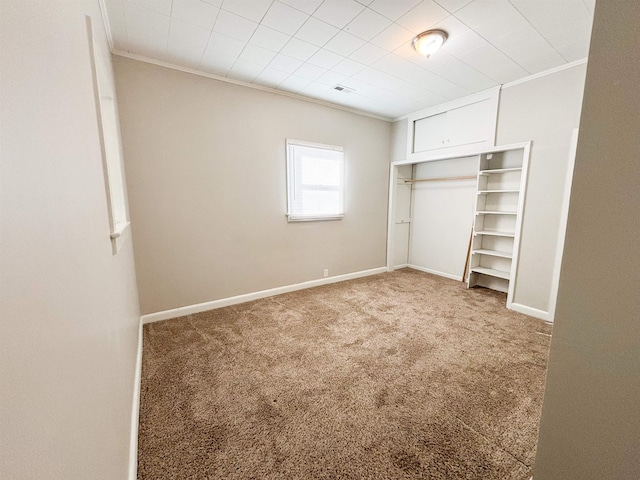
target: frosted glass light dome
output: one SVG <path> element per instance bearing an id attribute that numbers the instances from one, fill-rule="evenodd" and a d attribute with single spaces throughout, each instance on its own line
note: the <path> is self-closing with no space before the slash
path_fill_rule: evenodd
<path id="1" fill-rule="evenodd" d="M 415 37 L 412 43 L 413 47 L 419 54 L 428 58 L 440 48 L 446 40 L 448 36 L 446 32 L 442 30 L 431 30 L 424 32 Z"/>

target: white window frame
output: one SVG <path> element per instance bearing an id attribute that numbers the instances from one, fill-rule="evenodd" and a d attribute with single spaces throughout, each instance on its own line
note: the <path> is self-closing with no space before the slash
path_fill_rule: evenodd
<path id="1" fill-rule="evenodd" d="M 345 170 L 344 151 L 343 147 L 339 146 L 308 142 L 290 139 L 286 139 L 287 175 L 287 216 L 289 222 L 312 221 L 339 220 L 344 218 L 344 201 L 345 179 Z M 323 214 L 311 214 L 307 215 L 294 213 L 294 206 L 296 190 L 301 188 L 301 183 L 295 181 L 301 177 L 296 171 L 295 160 L 295 147 L 304 147 L 341 153 L 341 177 L 342 181 L 341 185 L 337 187 L 340 195 L 339 202 L 339 212 Z"/>

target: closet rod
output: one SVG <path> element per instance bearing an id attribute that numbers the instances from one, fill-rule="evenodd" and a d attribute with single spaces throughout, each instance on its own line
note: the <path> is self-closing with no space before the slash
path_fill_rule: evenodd
<path id="1" fill-rule="evenodd" d="M 404 182 L 407 183 L 428 182 L 429 181 L 443 181 L 458 180 L 471 179 L 475 179 L 478 177 L 474 175 L 473 176 L 469 176 L 447 177 L 430 178 L 420 179 L 405 179 Z"/>

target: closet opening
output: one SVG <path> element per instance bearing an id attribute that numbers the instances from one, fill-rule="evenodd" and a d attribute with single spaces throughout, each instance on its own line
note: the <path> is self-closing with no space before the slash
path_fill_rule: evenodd
<path id="1" fill-rule="evenodd" d="M 517 271 L 522 219 L 525 205 L 528 164 L 531 142 L 489 148 L 472 154 L 439 156 L 417 162 L 409 160 L 391 163 L 390 170 L 387 264 L 388 271 L 407 267 L 461 281 L 468 287 L 481 286 L 507 293 L 507 308 L 511 308 L 512 300 L 517 284 Z"/>

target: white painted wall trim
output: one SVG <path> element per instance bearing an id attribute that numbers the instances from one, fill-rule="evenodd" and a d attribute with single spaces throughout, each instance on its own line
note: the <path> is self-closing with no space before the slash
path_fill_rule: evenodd
<path id="1" fill-rule="evenodd" d="M 379 267 L 373 269 L 361 271 L 314 280 L 241 295 L 212 301 L 144 315 L 140 318 L 143 324 L 165 320 L 215 309 L 277 295 L 314 287 L 363 277 L 388 272 L 387 267 Z"/>
<path id="2" fill-rule="evenodd" d="M 528 176 L 528 172 L 531 149 L 531 142 L 525 142 L 523 149 L 522 169 L 521 174 L 521 180 L 518 197 L 518 201 L 514 241 L 512 253 L 512 265 L 511 270 L 513 277 L 509 282 L 506 307 L 511 309 L 519 278 L 518 276 L 520 261 L 520 248 L 522 241 L 522 235 L 523 219 L 525 208 L 527 194 Z"/>
<path id="3" fill-rule="evenodd" d="M 562 204 L 558 239 L 556 249 L 556 255 L 554 265 L 554 269 L 551 284 L 551 290 L 548 308 L 549 312 L 549 322 L 554 321 L 560 277 L 562 261 L 568 217 L 572 183 L 575 163 L 578 139 L 578 128 L 575 128 L 572 133 L 569 157 L 567 168 L 564 195 Z"/>
<path id="4" fill-rule="evenodd" d="M 423 272 L 432 274 L 444 277 L 453 280 L 462 281 L 460 276 L 434 270 L 426 268 L 411 264 L 407 264 L 406 267 L 413 269 Z"/>
<path id="5" fill-rule="evenodd" d="M 343 106 L 325 101 L 285 91 L 272 88 L 257 84 L 249 83 L 220 76 L 198 70 L 148 58 L 143 56 L 120 51 L 112 48 L 111 53 L 115 55 L 140 61 L 191 74 L 209 78 L 223 82 L 268 92 L 332 108 L 359 115 L 389 122 L 392 122 L 392 118 L 374 114 L 365 111 Z"/>
<path id="6" fill-rule="evenodd" d="M 514 150 L 526 148 L 532 142 L 520 142 L 518 143 L 488 147 L 481 148 L 476 146 L 472 149 L 466 150 L 462 153 L 458 152 L 451 152 L 434 154 L 419 160 L 414 160 L 410 159 L 391 162 L 391 166 L 393 167 L 405 165 L 412 165 L 427 162 L 451 159 L 470 157 L 480 155 L 484 153 L 488 153 L 499 152 L 509 150 Z"/>
<path id="7" fill-rule="evenodd" d="M 132 406 L 131 419 L 130 447 L 129 458 L 129 471 L 128 480 L 137 480 L 138 435 L 139 425 L 140 400 L 142 359 L 143 347 L 143 322 L 141 317 L 139 322 L 138 331 L 138 341 L 135 372 L 134 377 L 134 385 Z"/>
<path id="8" fill-rule="evenodd" d="M 580 65 L 587 63 L 587 57 L 582 59 L 578 60 L 556 67 L 519 79 L 503 84 L 502 88 L 508 88 L 530 81 L 549 75 L 551 75 L 574 67 Z"/>
<path id="9" fill-rule="evenodd" d="M 393 163 L 390 165 L 389 182 L 389 193 L 387 223 L 387 248 L 386 261 L 387 271 L 392 272 L 394 269 L 393 265 L 394 239 L 395 217 L 395 205 L 396 187 L 398 176 L 398 170 Z"/>
<path id="10" fill-rule="evenodd" d="M 113 50 L 114 46 L 113 41 L 107 7 L 106 8 L 105 0 L 98 0 L 103 22 L 106 35 L 110 50 Z"/>
<path id="11" fill-rule="evenodd" d="M 511 303 L 509 308 L 517 312 L 521 313 L 537 318 L 541 319 L 548 322 L 552 322 L 552 315 L 550 315 L 550 312 L 538 309 L 524 305 L 516 303 Z"/>

